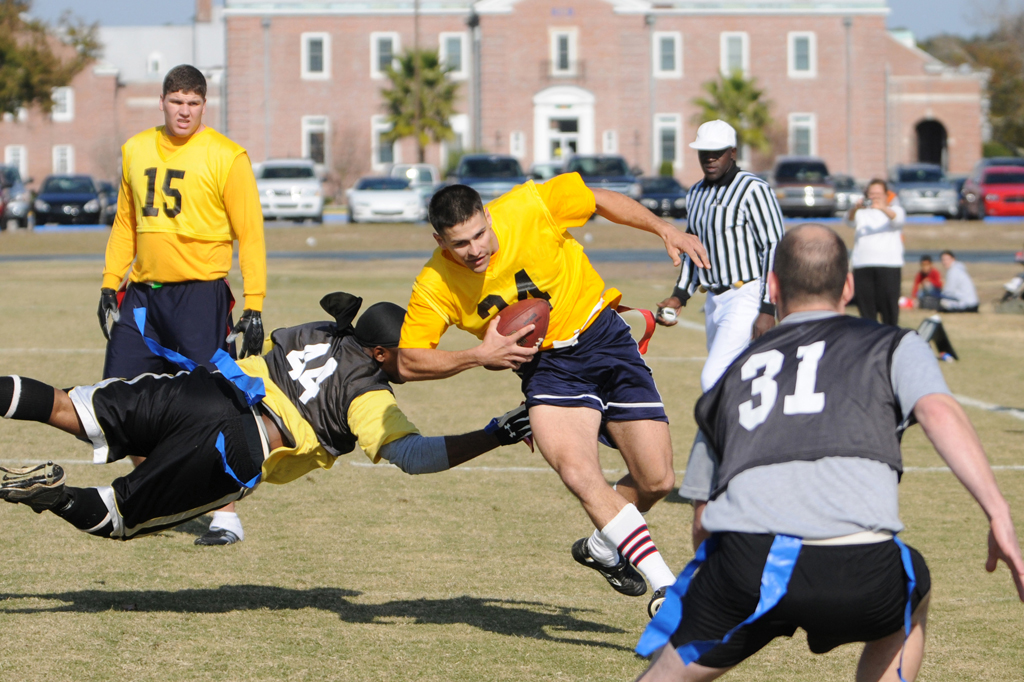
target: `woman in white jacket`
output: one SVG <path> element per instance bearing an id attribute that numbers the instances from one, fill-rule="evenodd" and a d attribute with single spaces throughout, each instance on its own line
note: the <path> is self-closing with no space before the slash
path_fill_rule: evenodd
<path id="1" fill-rule="evenodd" d="M 855 229 L 854 244 L 851 260 L 853 273 L 856 303 L 862 317 L 876 320 L 879 313 L 884 324 L 898 325 L 899 301 L 904 254 L 902 230 L 906 214 L 902 207 L 893 203 L 886 181 L 874 178 L 868 185 L 862 202 L 850 210 L 847 219 Z"/>

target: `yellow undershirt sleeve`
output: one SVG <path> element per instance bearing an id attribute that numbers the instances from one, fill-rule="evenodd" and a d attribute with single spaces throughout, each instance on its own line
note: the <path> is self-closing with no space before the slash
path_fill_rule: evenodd
<path id="1" fill-rule="evenodd" d="M 358 439 L 358 444 L 372 462 L 377 463 L 381 460 L 379 450 L 385 445 L 407 435 L 420 433 L 417 429 L 400 410 L 393 394 L 386 390 L 378 390 L 364 393 L 350 403 L 347 419 L 350 430 Z"/>
<path id="2" fill-rule="evenodd" d="M 103 272 L 102 287 L 106 288 L 117 289 L 135 258 L 136 251 L 135 210 L 132 194 L 126 175 L 123 170 L 118 199 L 118 208 L 106 248 L 105 265 Z"/>
<path id="3" fill-rule="evenodd" d="M 234 160 L 226 181 L 223 193 L 223 201 L 228 218 L 239 244 L 239 261 L 243 279 L 244 308 L 261 312 L 266 292 L 266 252 L 261 204 L 249 157 L 243 153 Z"/>

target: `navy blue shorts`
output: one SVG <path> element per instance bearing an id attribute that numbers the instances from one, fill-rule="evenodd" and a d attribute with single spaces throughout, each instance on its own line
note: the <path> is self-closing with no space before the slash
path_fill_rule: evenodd
<path id="1" fill-rule="evenodd" d="M 606 308 L 580 336 L 577 343 L 571 347 L 546 350 L 537 354 L 534 360 L 519 371 L 527 408 L 541 404 L 565 407 L 588 407 L 602 412 L 604 421 L 625 421 L 648 420 L 668 422 L 660 394 L 657 389 L 650 370 L 645 363 L 625 321 L 613 310 Z"/>
<path id="2" fill-rule="evenodd" d="M 234 359 L 235 355 L 234 344 L 227 344 L 226 338 L 232 326 L 231 309 L 234 300 L 225 280 L 174 283 L 152 286 L 148 284 L 130 283 L 120 306 L 120 319 L 113 325 L 106 350 L 103 378 L 132 378 L 147 373 L 178 373 L 182 368 L 152 353 L 146 345 L 136 325 L 133 309 L 147 307 L 146 335 L 161 345 L 177 352 L 201 365 L 213 370 L 210 360 L 218 349 L 226 350 Z"/>

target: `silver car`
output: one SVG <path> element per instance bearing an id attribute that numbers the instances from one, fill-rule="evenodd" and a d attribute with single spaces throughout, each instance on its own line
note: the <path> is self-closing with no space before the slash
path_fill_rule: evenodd
<path id="1" fill-rule="evenodd" d="M 256 174 L 257 184 L 263 215 L 266 220 L 281 219 L 289 219 L 301 222 L 307 218 L 321 223 L 323 219 L 323 190 L 313 162 L 307 159 L 286 159 L 282 160 L 269 160 L 263 163 Z"/>
<path id="2" fill-rule="evenodd" d="M 31 195 L 25 186 L 26 183 L 31 182 L 31 178 L 23 181 L 17 166 L 5 165 L 0 167 L 0 193 L 2 193 L 4 204 L 1 229 L 16 229 L 20 227 L 28 227 L 31 215 Z"/>
<path id="3" fill-rule="evenodd" d="M 953 182 L 946 178 L 941 166 L 930 164 L 909 164 L 895 167 L 891 177 L 894 191 L 896 191 L 900 202 L 908 214 L 938 214 L 954 219 L 959 213 L 959 195 Z"/>

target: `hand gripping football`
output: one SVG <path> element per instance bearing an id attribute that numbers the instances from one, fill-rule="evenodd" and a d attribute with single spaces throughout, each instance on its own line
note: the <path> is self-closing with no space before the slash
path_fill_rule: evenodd
<path id="1" fill-rule="evenodd" d="M 536 325 L 534 330 L 519 340 L 518 345 L 525 347 L 531 347 L 543 340 L 546 335 L 549 323 L 551 306 L 546 300 L 542 299 L 529 298 L 515 303 L 501 310 L 499 314 L 500 318 L 496 330 L 505 337 L 514 334 L 524 327 L 530 324 Z"/>

